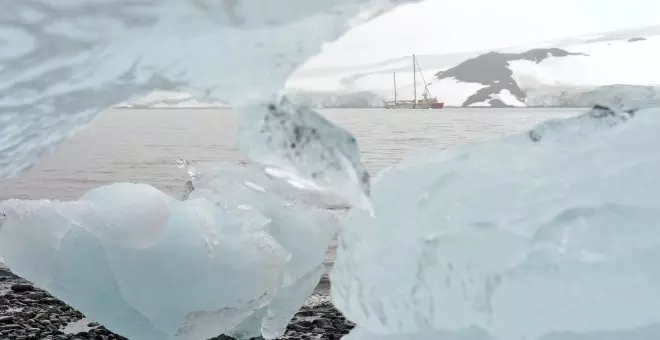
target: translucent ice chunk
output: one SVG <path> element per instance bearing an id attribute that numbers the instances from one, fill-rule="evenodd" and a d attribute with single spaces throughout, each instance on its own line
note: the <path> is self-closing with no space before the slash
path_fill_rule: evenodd
<path id="1" fill-rule="evenodd" d="M 237 338 L 246 339 L 256 337 L 260 335 L 267 339 L 273 339 L 283 336 L 290 321 L 299 310 L 306 300 L 313 292 L 321 277 L 325 270 L 324 265 L 318 265 L 294 283 L 288 286 L 282 288 L 268 306 L 256 311 L 251 317 L 227 334 Z"/>
<path id="2" fill-rule="evenodd" d="M 348 218 L 340 239 L 335 265 L 331 276 L 333 300 L 340 310 L 359 325 L 349 339 L 368 339 L 438 339 L 438 332 L 458 334 L 467 329 L 484 330 L 476 339 L 520 340 L 625 339 L 625 335 L 647 334 L 644 340 L 660 337 L 660 268 L 657 262 L 660 250 L 660 153 L 647 151 L 656 144 L 660 129 L 660 109 L 643 109 L 613 125 L 594 118 L 603 112 L 598 108 L 581 118 L 569 119 L 544 131 L 539 143 L 531 143 L 528 134 L 506 138 L 497 142 L 417 157 L 381 173 L 374 181 L 372 190 L 375 218 L 354 210 Z"/>
<path id="3" fill-rule="evenodd" d="M 470 328 L 454 332 L 440 331 L 428 331 L 420 333 L 400 334 L 384 334 L 374 333 L 358 326 L 348 335 L 342 338 L 342 340 L 424 340 L 497 340 L 481 329 L 477 328 Z M 571 339 L 575 340 L 579 339 Z"/>
<path id="4" fill-rule="evenodd" d="M 284 334 L 287 324 L 313 291 L 324 271 L 322 263 L 327 248 L 332 238 L 338 231 L 338 221 L 337 216 L 323 208 L 336 204 L 336 197 L 326 195 L 312 188 L 301 189 L 302 185 L 294 179 L 273 174 L 270 168 L 251 163 L 244 163 L 240 165 L 195 165 L 189 170 L 193 177 L 194 190 L 189 197 L 203 197 L 243 218 L 264 223 L 264 231 L 272 237 L 289 252 L 291 256 L 285 270 L 282 287 L 271 302 L 228 333 L 234 337 L 249 338 L 261 335 L 268 339 L 276 338 Z M 224 195 L 228 191 L 233 195 Z"/>
<path id="5" fill-rule="evenodd" d="M 195 188 L 185 201 L 176 200 L 147 185 L 121 183 L 92 190 L 76 201 L 68 202 L 10 200 L 0 204 L 0 210 L 8 216 L 0 229 L 0 254 L 15 273 L 31 281 L 119 334 L 137 340 L 194 339 L 204 340 L 225 333 L 246 337 L 263 334 L 267 339 L 282 335 L 288 322 L 312 292 L 322 273 L 322 261 L 326 249 L 338 228 L 337 219 L 327 211 L 310 209 L 313 204 L 295 196 L 296 189 L 278 179 L 268 177 L 261 167 L 210 167 L 197 173 Z"/>
<path id="6" fill-rule="evenodd" d="M 342 338 L 342 340 L 500 340 L 493 337 L 483 330 L 475 327 L 453 332 L 439 331 L 430 331 L 422 333 L 402 334 L 385 334 L 373 333 L 359 327 L 357 327 L 348 335 Z M 564 332 L 557 332 L 540 338 L 537 340 L 652 340 L 657 338 L 660 333 L 660 324 L 650 325 L 652 326 L 617 331 L 580 333 Z"/>
<path id="7" fill-rule="evenodd" d="M 38 0 L 30 1 L 0 0 L 0 7 L 8 9 L 0 14 L 0 40 L 4 42 L 0 54 L 0 85 L 3 95 L 0 99 L 0 180 L 16 175 L 107 108 L 155 90 L 185 90 L 210 100 L 230 100 L 234 106 L 250 100 L 267 98 L 280 89 L 289 75 L 308 58 L 317 53 L 325 42 L 336 39 L 354 25 L 382 13 L 395 5 L 418 0 L 336 0 L 332 1 L 284 0 L 273 2 L 258 0 L 225 1 L 211 0 L 127 0 L 118 2 L 105 0 L 69 1 Z"/>
<path id="8" fill-rule="evenodd" d="M 529 138 L 536 143 L 542 140 L 552 139 L 556 135 L 561 143 L 572 136 L 579 137 L 584 135 L 588 136 L 599 131 L 603 131 L 612 126 L 627 122 L 634 117 L 636 110 L 629 110 L 623 111 L 600 105 L 596 105 L 589 111 L 576 117 L 565 119 L 559 119 L 549 120 L 540 124 L 534 129 L 529 132 Z"/>
<path id="9" fill-rule="evenodd" d="M 242 115 L 238 138 L 239 146 L 252 159 L 277 169 L 293 177 L 303 185 L 326 190 L 335 193 L 356 207 L 370 211 L 371 205 L 368 197 L 370 189 L 369 175 L 362 163 L 356 139 L 347 131 L 333 124 L 312 109 L 297 107 L 283 96 L 277 102 L 262 106 L 255 106 L 245 109 Z"/>
<path id="10" fill-rule="evenodd" d="M 301 277 L 295 282 L 281 289 L 268 307 L 266 315 L 262 323 L 261 332 L 266 339 L 273 339 L 284 335 L 287 326 L 290 321 L 299 310 L 309 296 L 312 294 L 322 275 L 325 271 L 325 265 L 318 265 Z"/>
<path id="11" fill-rule="evenodd" d="M 14 273 L 32 281 L 91 317 L 123 335 L 137 339 L 170 339 L 178 335 L 184 338 L 203 339 L 217 335 L 234 326 L 256 309 L 266 305 L 279 289 L 288 253 L 266 234 L 240 232 L 241 223 L 220 211 L 212 203 L 199 199 L 182 202 L 174 201 L 169 206 L 169 216 L 158 231 L 157 241 L 145 249 L 95 231 L 106 229 L 116 217 L 103 210 L 96 210 L 95 203 L 82 199 L 75 202 L 31 202 L 9 201 L 2 205 L 9 218 L 0 230 L 0 252 Z M 151 213 L 152 201 L 162 201 L 158 196 L 146 194 L 137 186 L 134 191 L 126 190 L 129 184 L 122 184 L 124 188 L 113 186 L 97 189 L 95 195 L 114 200 L 142 199 L 146 203 L 132 207 L 134 220 L 122 219 L 124 230 L 134 226 L 141 235 L 142 218 Z"/>
<path id="12" fill-rule="evenodd" d="M 331 212 L 323 209 L 328 203 L 335 201 L 318 191 L 297 189 L 285 180 L 269 175 L 266 168 L 255 164 L 233 165 L 225 164 L 220 167 L 216 165 L 196 166 L 192 171 L 195 175 L 194 181 L 196 190 L 191 193 L 190 198 L 203 197 L 246 221 L 259 221 L 251 226 L 265 232 L 271 236 L 291 254 L 284 278 L 284 286 L 294 284 L 302 277 L 306 275 L 321 263 L 331 239 L 338 231 L 339 222 L 337 216 Z"/>
<path id="13" fill-rule="evenodd" d="M 80 204 L 90 204 L 90 209 L 99 215 L 104 216 L 104 220 L 99 223 L 95 215 L 80 215 L 77 211 L 73 214 L 69 215 L 70 210 L 63 210 L 59 212 L 80 226 L 91 226 L 88 231 L 100 238 L 138 248 L 147 248 L 157 241 L 160 236 L 171 213 L 170 206 L 174 200 L 151 186 L 140 184 L 119 183 L 109 187 L 105 187 L 89 191 L 81 199 Z M 141 221 L 137 225 L 135 221 Z"/>

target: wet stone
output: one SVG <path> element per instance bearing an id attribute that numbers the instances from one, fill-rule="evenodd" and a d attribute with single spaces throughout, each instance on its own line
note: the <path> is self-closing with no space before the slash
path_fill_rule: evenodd
<path id="1" fill-rule="evenodd" d="M 32 291 L 35 289 L 34 286 L 27 284 L 22 284 L 18 283 L 20 284 L 15 284 L 10 287 L 11 290 L 15 292 L 23 292 Z"/>
<path id="2" fill-rule="evenodd" d="M 85 331 L 79 331 L 74 334 L 65 334 L 63 331 L 68 324 L 82 320 L 84 315 L 29 283 L 19 278 L 15 278 L 7 282 L 1 283 L 11 288 L 0 295 L 0 336 L 0 340 L 122 340 L 129 339 L 113 333 L 98 322 L 90 321 L 86 324 L 89 330 Z M 280 339 L 285 340 L 321 339 L 338 340 L 355 326 L 347 320 L 332 305 L 324 305 L 312 308 L 304 307 L 299 311 L 287 327 L 286 332 Z M 222 335 L 211 340 L 232 340 L 233 338 Z"/>

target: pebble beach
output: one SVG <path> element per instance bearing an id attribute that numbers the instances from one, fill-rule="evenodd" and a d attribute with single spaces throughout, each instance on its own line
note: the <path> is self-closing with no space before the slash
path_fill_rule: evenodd
<path id="1" fill-rule="evenodd" d="M 127 339 L 107 329 L 99 323 L 87 318 L 81 313 L 27 281 L 5 270 L 0 270 L 0 340 L 122 340 Z M 347 334 L 354 327 L 353 323 L 347 320 L 329 303 L 329 299 L 316 299 L 320 302 L 303 306 L 288 326 L 285 335 L 279 339 L 296 340 L 336 340 Z M 209 340 L 229 340 L 234 338 L 222 335 Z"/>

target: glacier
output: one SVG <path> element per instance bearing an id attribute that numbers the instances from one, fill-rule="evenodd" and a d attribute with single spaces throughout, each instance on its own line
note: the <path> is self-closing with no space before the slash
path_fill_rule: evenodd
<path id="1" fill-rule="evenodd" d="M 112 330 L 129 338 L 142 340 L 187 339 L 206 339 L 227 333 L 241 339 L 262 335 L 269 340 L 283 335 L 289 321 L 312 293 L 325 269 L 322 262 L 326 250 L 339 226 L 336 215 L 320 208 L 319 194 L 299 195 L 288 179 L 270 175 L 260 166 L 223 164 L 191 167 L 195 188 L 184 201 L 177 200 L 146 184 L 118 183 L 92 190 L 77 200 L 64 202 L 8 200 L 0 204 L 0 209 L 8 216 L 0 228 L 0 253 L 13 272 L 33 282 Z"/>
<path id="2" fill-rule="evenodd" d="M 585 114 L 569 119 L 541 124 L 528 133 L 508 137 L 486 145 L 472 146 L 416 157 L 393 167 L 375 177 L 372 186 L 373 216 L 354 210 L 345 221 L 331 277 L 333 303 L 350 319 L 359 325 L 347 339 L 468 339 L 473 340 L 654 339 L 660 337 L 660 272 L 656 263 L 660 253 L 660 154 L 646 151 L 655 145 L 660 125 L 660 108 L 625 112 L 603 107 L 597 107 Z"/>

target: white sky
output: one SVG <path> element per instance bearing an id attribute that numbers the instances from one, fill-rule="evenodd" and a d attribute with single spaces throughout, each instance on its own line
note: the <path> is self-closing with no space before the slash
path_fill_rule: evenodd
<path id="1" fill-rule="evenodd" d="M 323 53 L 310 62 L 309 66 L 362 64 L 410 54 L 439 54 L 474 51 L 497 48 L 615 30 L 660 25 L 660 0 L 489 0 L 426 0 L 419 4 L 403 6 L 351 31 L 338 41 L 327 46 Z"/>

